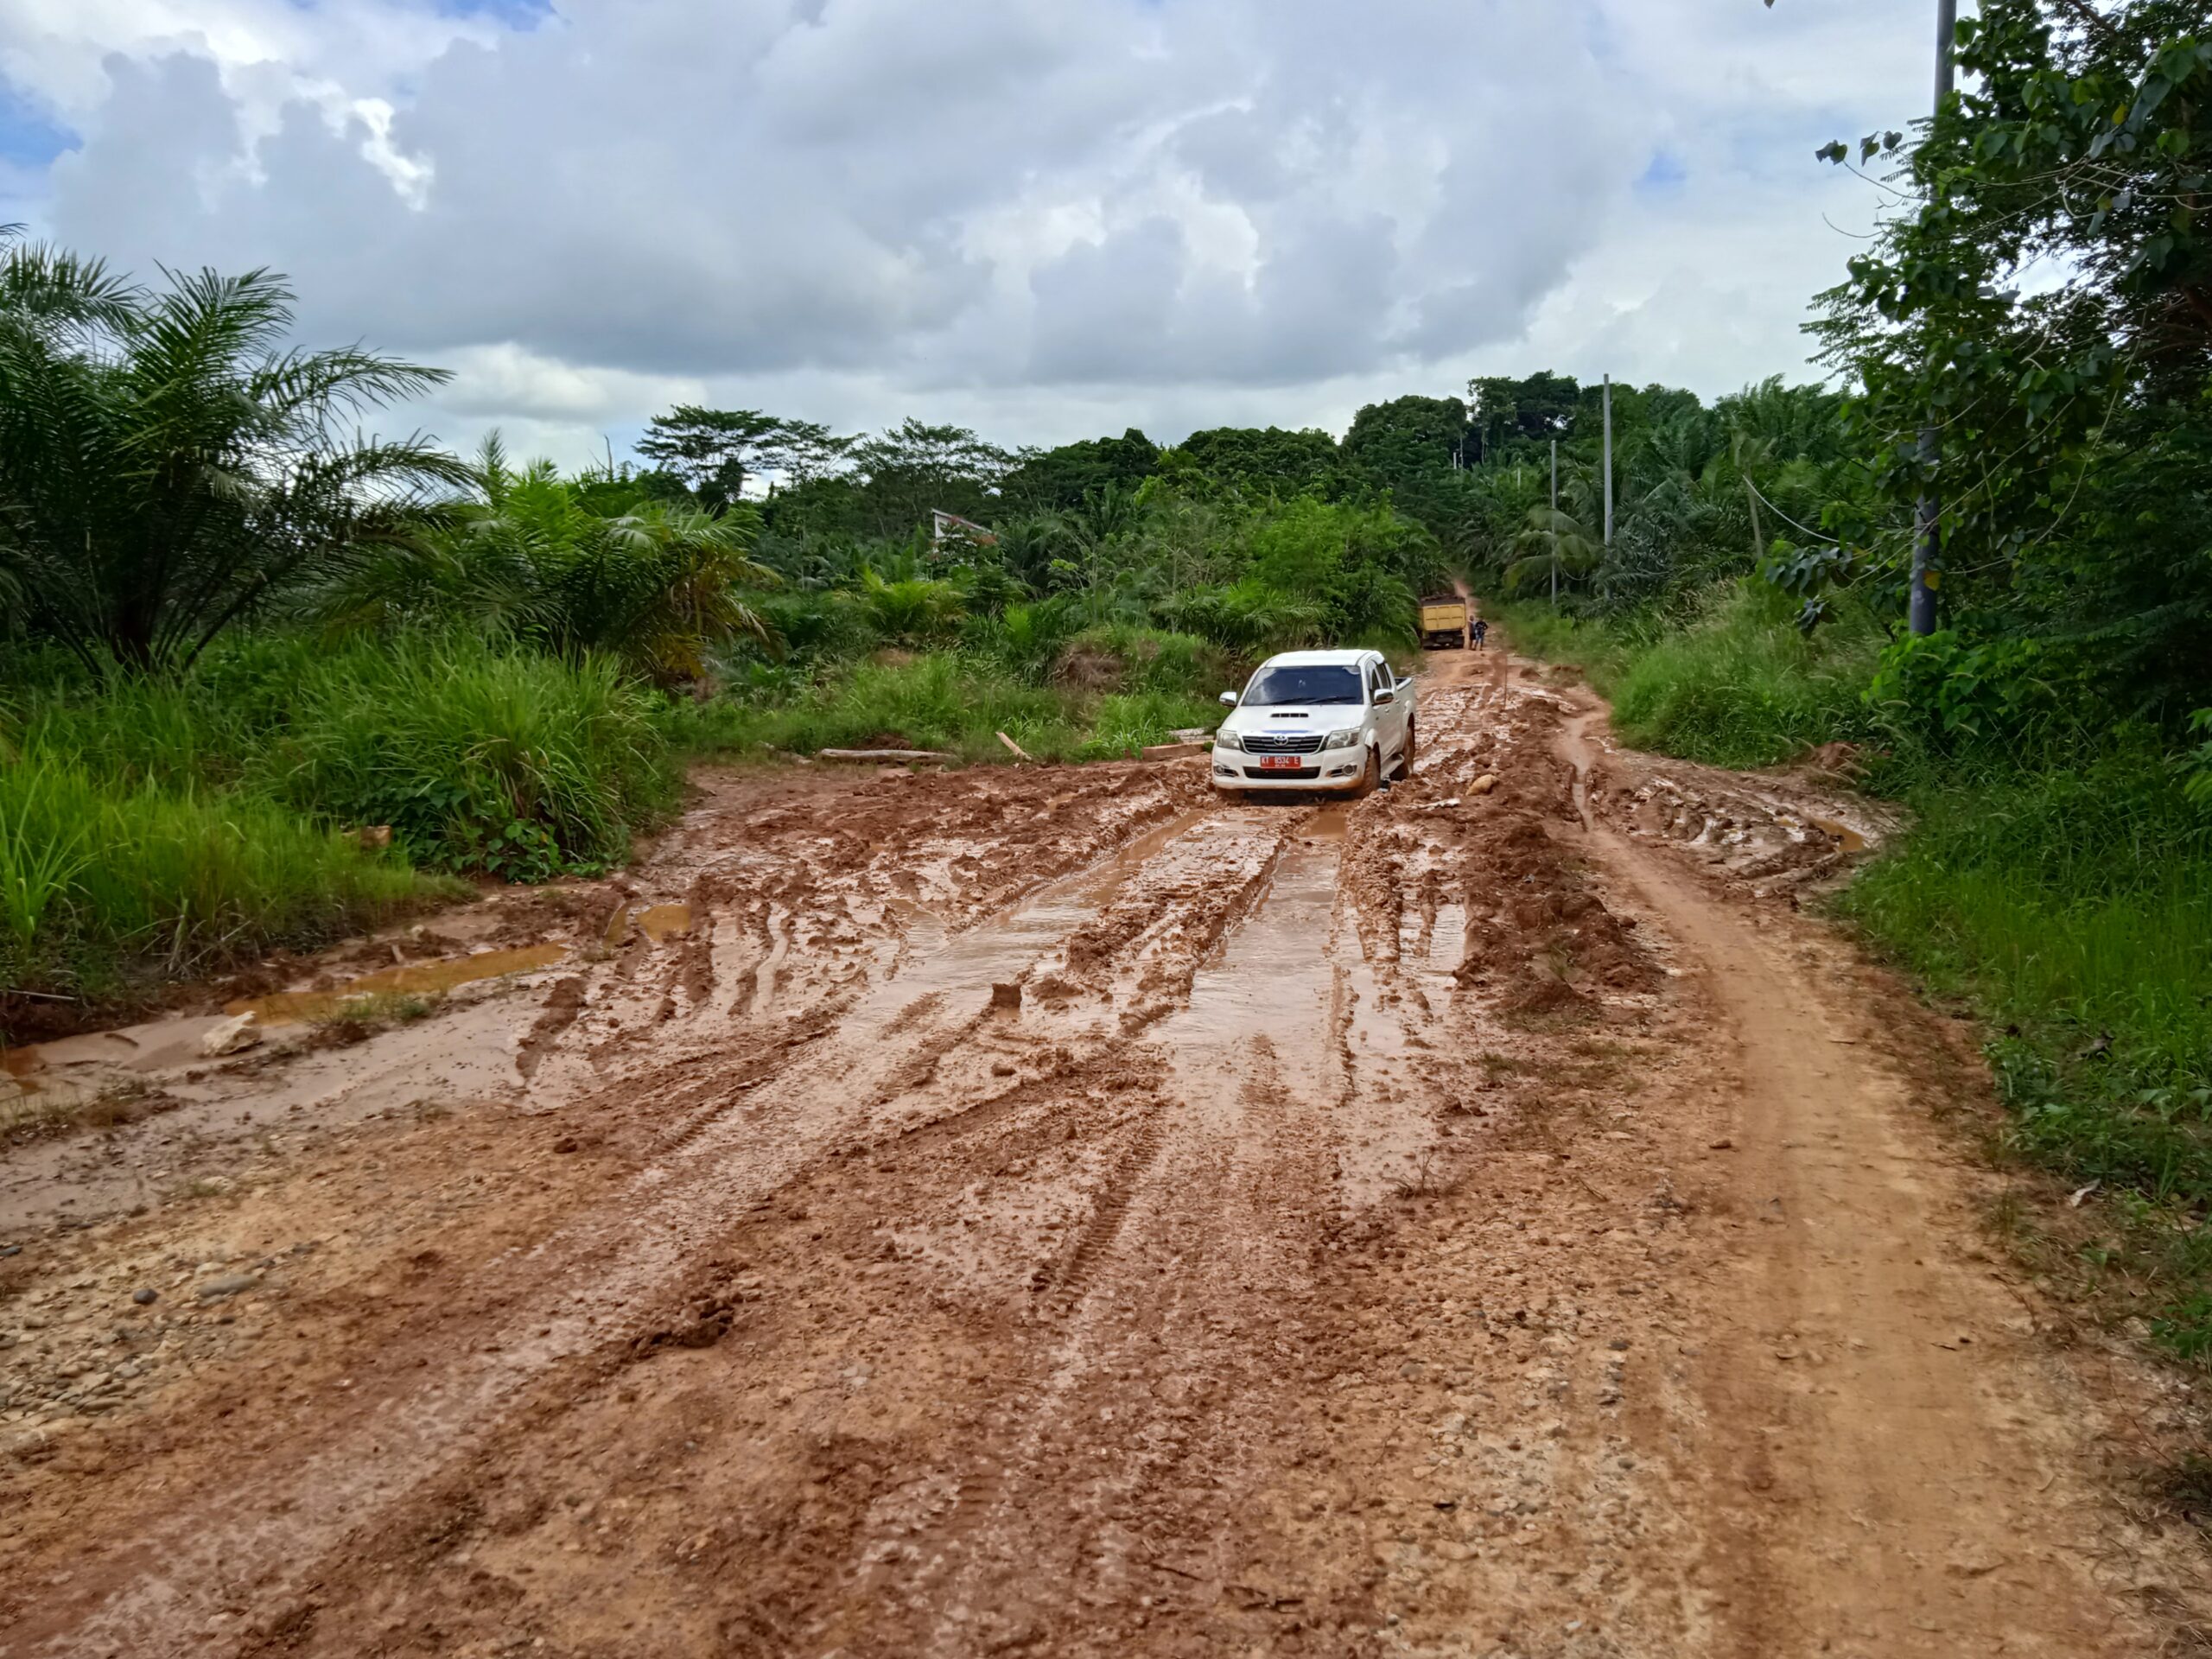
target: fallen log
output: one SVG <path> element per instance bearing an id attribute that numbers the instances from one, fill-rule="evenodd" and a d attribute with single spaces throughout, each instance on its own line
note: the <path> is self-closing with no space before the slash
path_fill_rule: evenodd
<path id="1" fill-rule="evenodd" d="M 817 753 L 817 759 L 823 760 L 859 763 L 906 764 L 924 763 L 953 763 L 958 759 L 952 753 L 935 751 L 889 749 L 823 749 Z"/>

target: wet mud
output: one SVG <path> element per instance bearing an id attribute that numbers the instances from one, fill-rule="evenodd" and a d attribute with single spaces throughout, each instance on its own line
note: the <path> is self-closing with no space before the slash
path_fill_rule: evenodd
<path id="1" fill-rule="evenodd" d="M 1681 820 L 1722 787 L 1631 774 L 1575 700 L 1515 675 L 1497 652 L 1436 661 L 1423 676 L 1414 775 L 1357 804 L 1219 799 L 1200 761 L 923 774 L 709 773 L 680 827 L 621 880 L 485 904 L 237 989 L 272 1029 L 243 1054 L 201 1057 L 213 1012 L 48 1046 L 10 1076 L 164 1100 L 158 1114 L 27 1140 L 1 1158 L 0 1655 L 1455 1655 L 1511 1656 L 2150 1653 L 2195 1589 L 2193 1548 L 2108 1500 L 2100 1440 L 2145 1396 L 2110 1364 L 2094 1380 L 2038 1345 L 2015 1287 L 1974 1249 L 1969 1180 L 1925 1125 L 1812 924 L 1735 908 L 1683 874 Z M 1853 852 L 1813 795 L 1738 781 L 1712 847 Z M 376 993 L 439 994 L 427 1017 L 319 1046 L 314 1022 Z"/>

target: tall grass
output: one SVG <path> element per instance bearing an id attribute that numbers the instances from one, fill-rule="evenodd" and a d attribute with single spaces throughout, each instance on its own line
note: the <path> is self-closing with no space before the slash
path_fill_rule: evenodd
<path id="1" fill-rule="evenodd" d="M 1002 731 L 1034 759 L 1057 760 L 1112 758 L 1168 741 L 1176 729 L 1217 724 L 1218 708 L 1210 696 L 1182 689 L 1193 682 L 1210 684 L 1222 675 L 1211 648 L 1192 640 L 1187 658 L 1168 649 L 1149 658 L 1135 653 L 1122 680 L 1135 689 L 1100 695 L 1063 687 L 1037 686 L 1013 677 L 996 657 L 938 652 L 911 659 L 864 663 L 792 698 L 780 696 L 758 705 L 724 702 L 673 714 L 679 744 L 698 752 L 760 747 L 807 754 L 825 748 L 907 747 L 943 751 L 974 761 L 1001 761 L 1012 758 L 997 736 Z M 1084 636 L 1096 652 L 1109 648 L 1103 635 Z"/>
<path id="2" fill-rule="evenodd" d="M 613 865 L 627 856 L 632 836 L 673 805 L 678 777 L 652 719 L 652 702 L 611 659 L 592 657 L 576 662 L 441 639 L 403 639 L 389 649 L 349 652 L 311 671 L 298 686 L 299 712 L 263 762 L 272 792 L 307 810 L 353 823 L 389 824 L 411 857 L 433 866 L 527 880 Z"/>
<path id="3" fill-rule="evenodd" d="M 1676 628 L 1653 616 L 1626 622 L 1579 622 L 1530 603 L 1485 607 L 1514 645 L 1537 656 L 1579 664 L 1612 702 L 1615 728 L 1627 743 L 1656 752 L 1729 767 L 1776 765 L 1826 742 L 1863 739 L 1874 729 L 1864 697 L 1883 644 L 1882 632 L 1865 613 L 1849 609 L 1809 639 L 1800 633 L 1768 598 L 1749 585 L 1728 584 L 1709 594 L 1688 626 Z"/>
<path id="4" fill-rule="evenodd" d="M 0 991 L 12 986 L 115 992 L 135 965 L 177 975 L 278 945 L 307 947 L 377 922 L 438 891 L 399 861 L 377 858 L 272 801 L 231 791 L 174 791 L 152 782 L 118 785 L 99 781 L 72 759 L 32 747 L 0 770 L 0 886 L 8 931 L 0 939 Z"/>
<path id="5" fill-rule="evenodd" d="M 1072 755 L 1083 740 L 1066 699 L 1052 690 L 1024 685 L 972 665 L 953 652 L 935 652 L 906 661 L 865 663 L 789 702 L 758 708 L 724 705 L 704 711 L 692 722 L 694 747 L 740 748 L 756 745 L 805 754 L 820 749 L 893 747 L 939 750 L 980 760 L 1007 757 L 995 734 L 1004 731 L 1037 758 L 1059 759 Z"/>
<path id="6" fill-rule="evenodd" d="M 188 675 L 120 678 L 102 686 L 30 665 L 1 698 L 0 772 L 0 988 L 114 991 L 137 975 L 188 972 L 281 945 L 309 946 L 375 922 L 408 903 L 466 889 L 416 874 L 415 867 L 526 880 L 605 867 L 626 856 L 632 836 L 673 804 L 677 769 L 652 719 L 654 699 L 604 661 L 570 662 L 463 639 L 364 639 L 334 648 L 294 636 L 226 642 Z M 385 823 L 394 827 L 397 854 L 372 857 L 340 832 Z"/>
<path id="7" fill-rule="evenodd" d="M 2020 1116 L 2017 1138 L 2024 1149 L 2074 1175 L 2137 1188 L 2155 1200 L 2212 1201 L 2212 821 L 2191 805 L 2153 747 L 2134 743 L 2059 769 L 1946 780 L 1929 771 L 1908 793 L 1917 821 L 1899 852 L 1867 869 L 1838 902 L 1841 912 L 1931 983 L 1969 995 L 2006 1034 L 1995 1047 L 2001 1082 Z"/>
<path id="8" fill-rule="evenodd" d="M 1215 701 L 1176 692 L 1146 691 L 1109 696 L 1102 700 L 1092 716 L 1090 734 L 1079 751 L 1082 759 L 1102 759 L 1135 755 L 1146 747 L 1169 743 L 1177 730 L 1217 727 L 1222 710 Z"/>

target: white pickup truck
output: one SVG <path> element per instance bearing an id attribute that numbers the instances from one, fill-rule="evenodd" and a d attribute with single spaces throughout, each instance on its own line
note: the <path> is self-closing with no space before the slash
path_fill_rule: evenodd
<path id="1" fill-rule="evenodd" d="M 1255 672 L 1242 695 L 1224 691 L 1221 700 L 1232 709 L 1216 734 L 1211 768 L 1213 785 L 1226 791 L 1339 791 L 1363 795 L 1374 790 L 1385 776 L 1409 776 L 1416 751 L 1414 681 L 1398 678 L 1382 654 L 1360 650 L 1290 652 L 1270 658 Z"/>

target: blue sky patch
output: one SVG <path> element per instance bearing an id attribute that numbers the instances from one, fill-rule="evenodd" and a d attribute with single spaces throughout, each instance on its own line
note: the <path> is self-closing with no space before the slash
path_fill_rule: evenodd
<path id="1" fill-rule="evenodd" d="M 1688 176 L 1687 167 L 1680 158 L 1669 151 L 1660 150 L 1655 154 L 1636 187 L 1638 192 L 1651 194 L 1670 194 L 1679 193 L 1686 183 Z"/>
<path id="2" fill-rule="evenodd" d="M 42 168 L 63 153 L 79 147 L 77 135 L 57 124 L 3 79 L 0 79 L 0 161 L 29 168 Z"/>
<path id="3" fill-rule="evenodd" d="M 488 16 L 512 28 L 531 29 L 555 13 L 554 0 L 436 0 L 437 10 L 443 15 L 468 17 Z"/>

